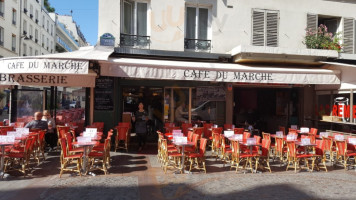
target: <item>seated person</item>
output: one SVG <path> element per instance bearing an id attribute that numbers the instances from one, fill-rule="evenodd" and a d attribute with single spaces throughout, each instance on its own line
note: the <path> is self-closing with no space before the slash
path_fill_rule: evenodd
<path id="1" fill-rule="evenodd" d="M 42 121 L 42 116 L 43 116 L 41 112 L 35 112 L 34 116 L 34 120 L 30 122 L 27 124 L 26 124 L 25 128 L 34 129 L 48 130 L 48 125 L 46 121 Z"/>
<path id="2" fill-rule="evenodd" d="M 184 123 L 184 122 L 188 120 L 182 116 L 184 115 L 187 115 L 188 113 L 189 112 L 185 112 L 185 107 L 186 107 L 184 102 L 182 103 L 181 104 L 181 105 L 176 108 L 175 113 L 175 120 L 179 123 Z"/>

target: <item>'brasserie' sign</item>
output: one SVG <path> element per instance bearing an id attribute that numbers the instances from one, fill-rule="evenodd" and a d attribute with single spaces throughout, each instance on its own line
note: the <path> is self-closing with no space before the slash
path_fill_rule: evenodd
<path id="1" fill-rule="evenodd" d="M 22 73 L 40 73 L 63 74 L 88 74 L 89 61 L 74 60 L 46 59 L 9 59 L 7 60 L 2 60 L 0 63 L 0 68 L 2 73 L 9 73 L 13 74 Z"/>

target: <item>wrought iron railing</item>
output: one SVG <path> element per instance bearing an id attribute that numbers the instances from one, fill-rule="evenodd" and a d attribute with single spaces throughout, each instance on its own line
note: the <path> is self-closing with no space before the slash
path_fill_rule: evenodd
<path id="1" fill-rule="evenodd" d="M 145 48 L 148 49 L 150 48 L 150 36 L 133 35 L 125 34 L 120 34 L 120 46 L 127 47 Z"/>
<path id="2" fill-rule="evenodd" d="M 194 50 L 199 50 L 210 51 L 211 49 L 211 40 L 194 39 L 191 39 L 185 38 L 184 43 L 184 47 L 185 49 Z"/>

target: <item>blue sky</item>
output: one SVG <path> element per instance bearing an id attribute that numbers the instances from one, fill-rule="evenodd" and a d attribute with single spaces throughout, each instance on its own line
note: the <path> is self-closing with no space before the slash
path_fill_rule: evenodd
<path id="1" fill-rule="evenodd" d="M 98 23 L 98 0 L 49 0 L 50 5 L 55 8 L 55 13 L 62 15 L 70 15 L 72 9 L 73 13 L 73 18 L 79 26 L 86 39 L 91 45 L 95 45 L 97 41 Z"/>

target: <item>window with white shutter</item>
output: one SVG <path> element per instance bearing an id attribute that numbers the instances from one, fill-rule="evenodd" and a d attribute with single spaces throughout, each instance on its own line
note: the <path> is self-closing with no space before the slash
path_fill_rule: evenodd
<path id="1" fill-rule="evenodd" d="M 344 27 L 343 38 L 343 47 L 344 53 L 348 53 L 353 54 L 354 52 L 354 19 L 352 18 L 344 18 L 343 29 Z"/>
<path id="2" fill-rule="evenodd" d="M 270 10 L 254 9 L 253 8 L 252 19 L 252 45 L 257 46 L 267 46 L 278 47 L 278 43 L 279 11 Z"/>
<path id="3" fill-rule="evenodd" d="M 317 29 L 318 23 L 318 15 L 314 14 L 312 14 L 308 13 L 307 16 L 307 30 L 315 31 Z"/>

